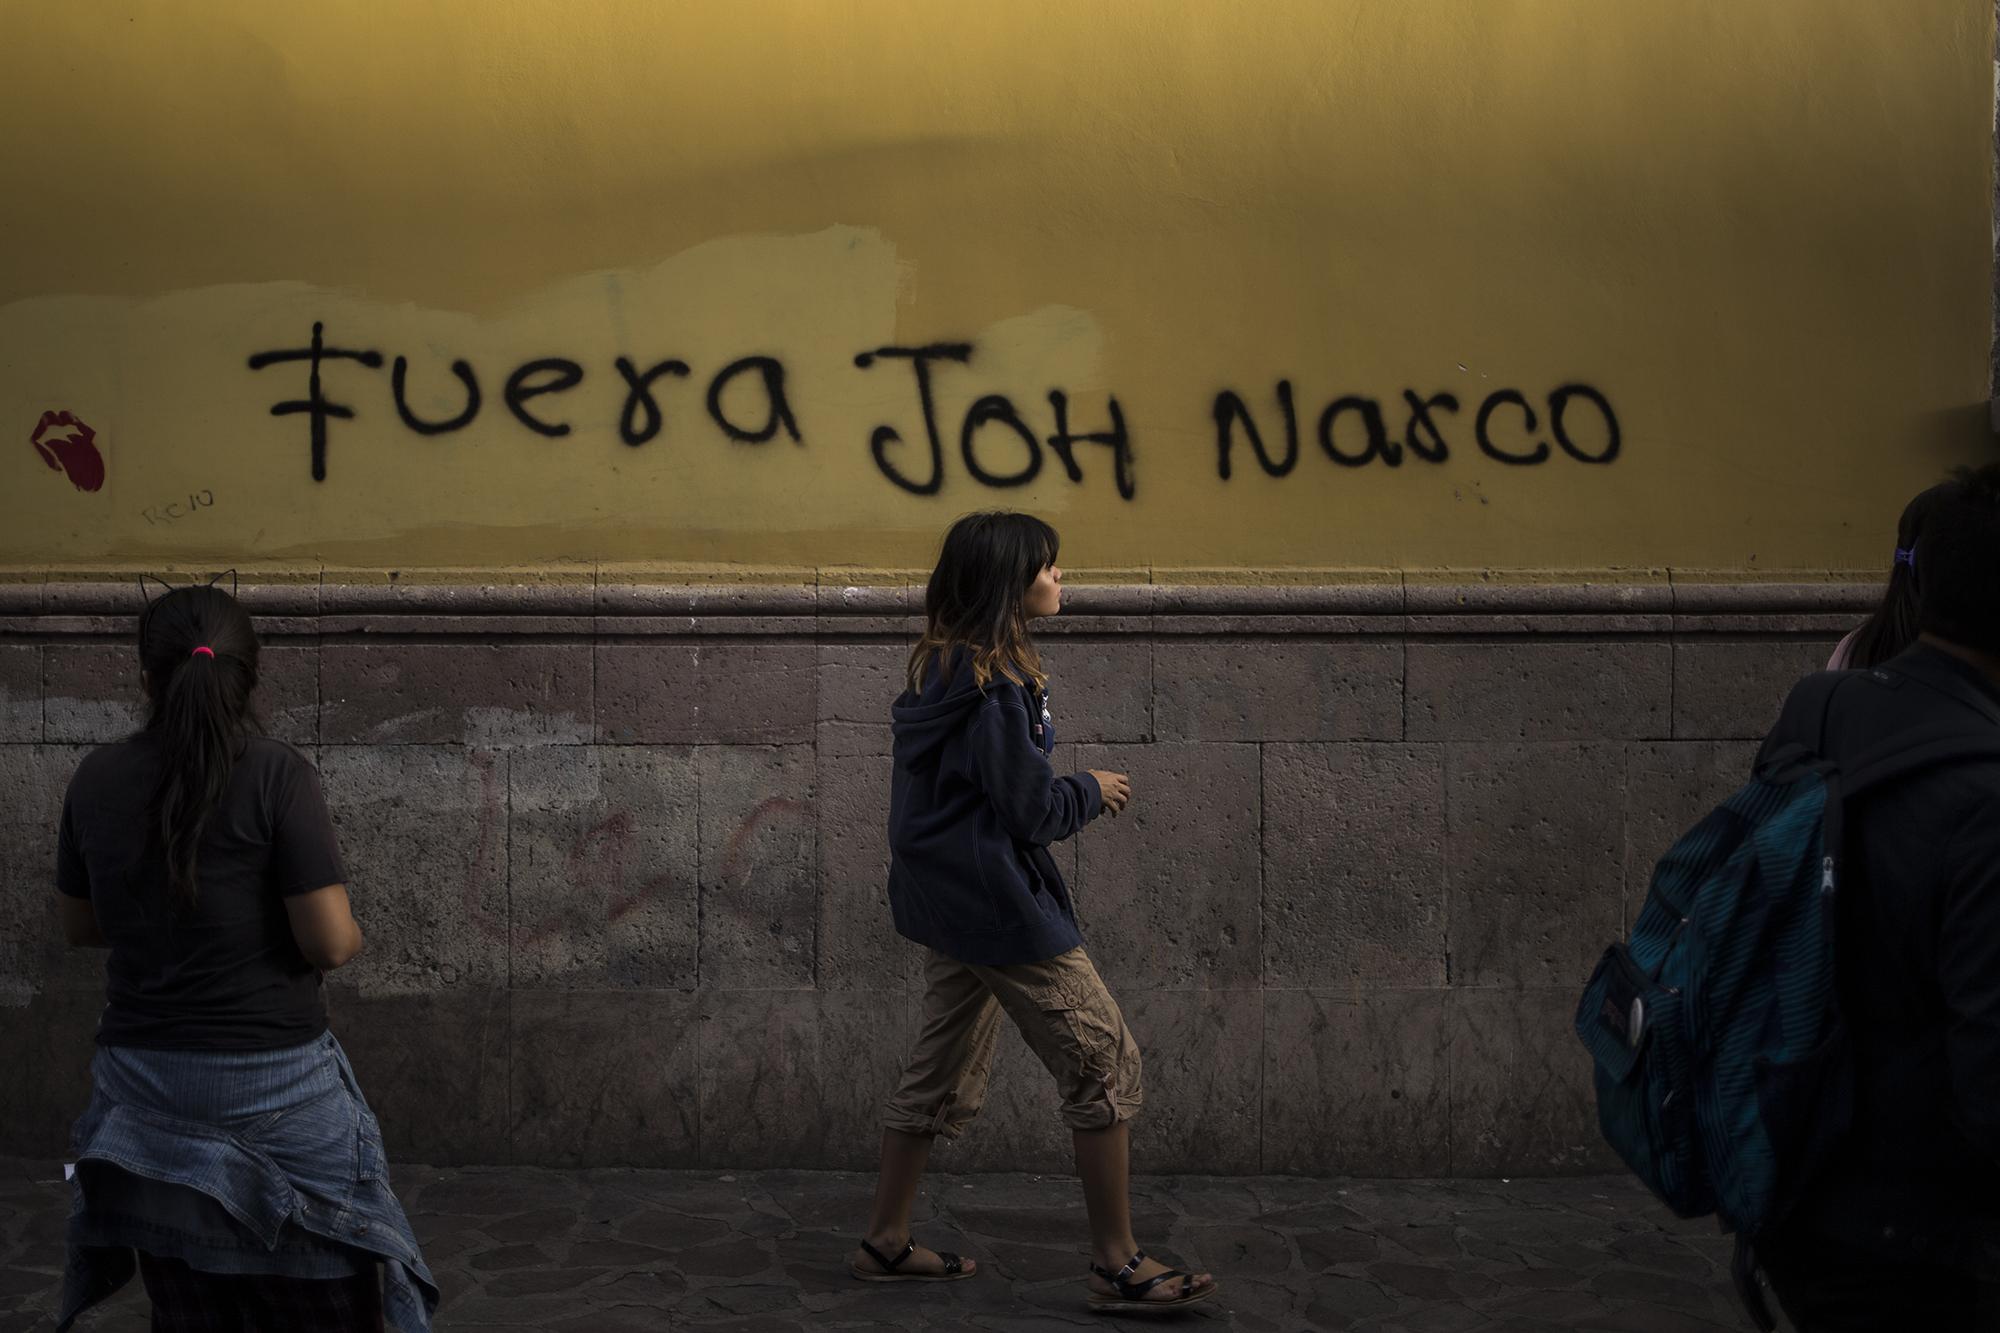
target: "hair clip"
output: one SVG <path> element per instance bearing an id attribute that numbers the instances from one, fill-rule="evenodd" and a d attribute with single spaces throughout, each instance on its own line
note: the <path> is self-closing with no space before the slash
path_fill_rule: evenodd
<path id="1" fill-rule="evenodd" d="M 1894 565 L 1908 566 L 1914 573 L 1916 566 L 1916 551 L 1914 547 L 1907 548 L 1897 547 L 1894 554 Z"/>

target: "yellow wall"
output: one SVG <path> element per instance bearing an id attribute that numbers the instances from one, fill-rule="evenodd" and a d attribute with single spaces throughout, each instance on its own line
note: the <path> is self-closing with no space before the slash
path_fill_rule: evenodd
<path id="1" fill-rule="evenodd" d="M 1012 0 L 1000 5 L 901 0 L 382 0 L 277 5 L 266 0 L 19 0 L 0 51 L 0 417 L 0 563 L 301 558 L 364 565 L 468 565 L 574 559 L 917 565 L 950 515 L 996 502 L 1040 510 L 1061 525 L 1074 563 L 1117 565 L 1865 568 L 1881 565 L 1902 499 L 1950 464 L 1991 455 L 1985 404 L 1991 265 L 1992 6 L 1985 0 L 1245 0 Z M 975 397 L 1008 394 L 1037 435 L 1053 433 L 1048 390 L 1068 393 L 1075 430 L 1104 430 L 1116 396 L 1134 452 L 1133 498 L 1116 494 L 1107 447 L 1079 445 L 1080 484 L 1052 456 L 1028 488 L 981 487 L 959 459 L 959 426 Z M 1478 450 L 1473 417 L 1494 389 L 1522 390 L 1548 430 L 1549 392 L 1579 382 L 1603 394 L 1623 430 L 1616 461 L 1507 466 Z M 1389 437 L 1404 437 L 1403 390 L 1457 396 L 1447 460 L 1336 466 L 1316 442 L 1320 411 L 1343 394 L 1380 399 Z M 946 472 L 937 496 L 898 490 L 870 457 L 871 431 L 895 425 L 906 472 L 929 472 L 911 368 L 853 361 L 877 346 L 969 341 L 973 360 L 935 373 Z M 727 440 L 702 403 L 716 370 L 753 353 L 780 358 L 803 444 Z M 325 481 L 311 479 L 307 417 L 269 411 L 306 393 L 303 365 L 249 369 L 252 353 L 302 347 L 320 320 L 332 345 L 380 352 L 382 369 L 329 361 L 324 393 L 356 414 L 329 423 Z M 1217 477 L 1214 397 L 1233 388 L 1278 446 L 1277 379 L 1295 384 L 1302 450 L 1288 477 L 1265 476 L 1239 434 L 1231 480 Z M 79 491 L 22 438 L 58 409 L 89 425 L 108 467 L 101 490 Z M 572 430 L 551 440 L 520 426 L 501 399 L 510 372 L 543 356 L 576 360 L 583 382 L 529 406 Z M 665 426 L 643 446 L 621 443 L 619 356 L 691 367 L 658 385 Z M 474 367 L 484 406 L 465 430 L 425 437 L 398 422 L 388 363 L 407 356 L 412 410 L 449 418 L 461 400 L 450 362 Z M 1019 468 L 1027 448 L 999 424 L 977 437 L 990 471 Z M 1580 450 L 1602 447 L 1603 422 L 1577 397 L 1567 417 Z M 765 415 L 753 374 L 724 403 L 743 422 Z M 1528 448 L 1517 408 L 1493 417 L 1499 447 Z M 1364 420 L 1343 415 L 1340 447 L 1363 448 Z"/>

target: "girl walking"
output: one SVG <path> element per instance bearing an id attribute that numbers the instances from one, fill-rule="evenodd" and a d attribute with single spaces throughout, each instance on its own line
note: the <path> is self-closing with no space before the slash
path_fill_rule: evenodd
<path id="1" fill-rule="evenodd" d="M 312 764 L 289 746 L 261 737 L 251 711 L 260 645 L 237 599 L 210 586 L 160 596 L 139 618 L 139 652 L 150 717 L 141 733 L 86 755 L 68 789 L 59 837 L 57 905 L 70 944 L 108 949 L 107 995 L 92 1063 L 93 1094 L 74 1131 L 75 1181 L 60 1328 L 125 1284 L 136 1265 L 153 1307 L 152 1329 L 246 1333 L 356 1333 L 388 1327 L 422 1333 L 439 1295 L 389 1183 L 379 1128 L 327 1023 L 320 974 L 349 962 L 361 947 L 333 829 Z"/>
<path id="2" fill-rule="evenodd" d="M 1031 620 L 1059 613 L 1062 589 L 1055 529 L 1024 513 L 967 515 L 950 528 L 926 592 L 926 628 L 909 661 L 908 688 L 893 707 L 890 902 L 897 931 L 927 950 L 922 1028 L 901 1082 L 885 1108 L 879 1180 L 868 1233 L 849 1260 L 853 1276 L 868 1281 L 950 1281 L 974 1275 L 974 1262 L 918 1246 L 909 1234 L 911 1211 L 935 1136 L 956 1137 L 980 1110 L 1003 1012 L 1058 1082 L 1092 1232 L 1088 1306 L 1106 1312 L 1157 1313 L 1199 1303 L 1218 1289 L 1211 1276 L 1173 1269 L 1147 1256 L 1132 1235 L 1129 1211 L 1129 1124 L 1142 1102 L 1140 1052 L 1083 946 L 1069 892 L 1048 849 L 1104 812 L 1115 816 L 1131 799 L 1126 775 L 1097 771 L 1059 777 L 1048 762 L 1055 741 L 1045 673 L 1027 628 Z"/>

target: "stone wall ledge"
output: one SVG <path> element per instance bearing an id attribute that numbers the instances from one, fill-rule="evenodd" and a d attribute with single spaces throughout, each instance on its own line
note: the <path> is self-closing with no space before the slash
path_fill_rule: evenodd
<path id="1" fill-rule="evenodd" d="M 1878 601 L 1881 585 L 1857 577 L 1737 579 L 1698 575 L 1630 580 L 1445 580 L 1433 574 L 1314 584 L 1074 583 L 1064 617 L 1045 628 L 1061 635 L 1467 635 L 1728 633 L 1793 635 L 1843 632 Z M 916 585 L 599 581 L 571 578 L 557 581 L 245 581 L 238 590 L 266 633 L 280 635 L 757 636 L 908 636 L 920 625 L 922 589 Z M 137 581 L 54 576 L 0 579 L 0 634 L 98 637 L 125 634 L 143 603 Z"/>

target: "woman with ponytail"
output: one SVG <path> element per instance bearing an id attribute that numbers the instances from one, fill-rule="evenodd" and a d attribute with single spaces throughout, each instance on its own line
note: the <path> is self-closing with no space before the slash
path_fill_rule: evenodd
<path id="1" fill-rule="evenodd" d="M 137 631 L 148 722 L 133 738 L 93 750 L 81 763 L 66 795 L 58 843 L 57 904 L 69 943 L 107 949 L 107 1003 L 97 1030 L 92 1099 L 74 1128 L 75 1187 L 61 1328 L 139 1273 L 153 1306 L 153 1328 L 264 1331 L 426 1330 L 438 1293 L 388 1181 L 379 1128 L 327 1023 L 320 978 L 361 950 L 330 817 L 312 764 L 293 748 L 262 736 L 252 709 L 260 649 L 249 617 L 234 597 L 212 586 L 163 594 L 142 613 Z"/>

